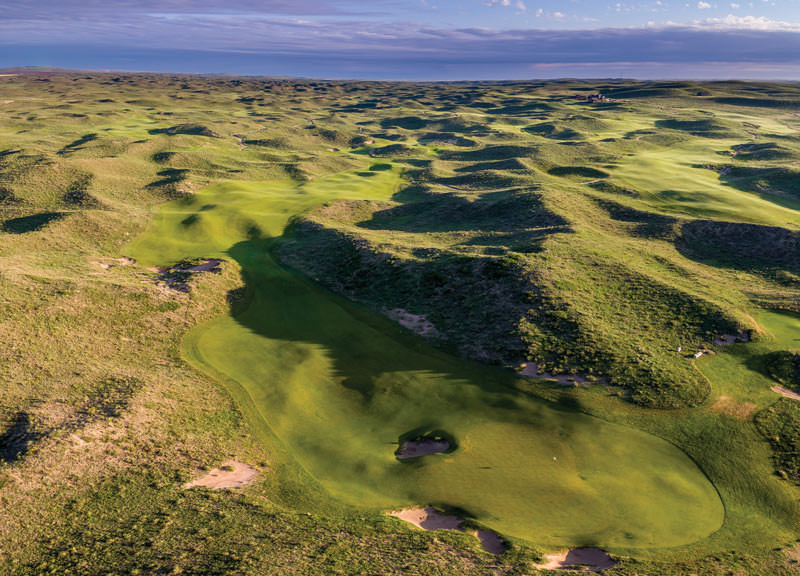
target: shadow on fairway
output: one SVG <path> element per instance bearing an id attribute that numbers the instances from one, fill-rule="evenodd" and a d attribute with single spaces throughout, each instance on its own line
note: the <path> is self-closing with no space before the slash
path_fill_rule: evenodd
<path id="1" fill-rule="evenodd" d="M 513 372 L 495 369 L 463 361 L 463 369 L 452 369 L 459 364 L 448 353 L 433 348 L 420 338 L 401 329 L 389 321 L 351 304 L 342 298 L 313 285 L 299 274 L 280 267 L 272 252 L 279 240 L 268 238 L 254 237 L 231 247 L 229 254 L 242 267 L 242 277 L 250 302 L 237 308 L 236 320 L 250 331 L 270 339 L 320 344 L 327 350 L 344 387 L 358 391 L 368 403 L 376 393 L 376 383 L 382 374 L 397 372 L 428 372 L 443 373 L 454 379 L 480 382 L 485 391 L 494 396 L 485 398 L 487 404 L 513 410 L 517 407 L 513 397 L 522 393 L 516 385 L 518 378 Z M 572 411 L 582 411 L 576 403 L 562 409 Z M 364 331 L 363 324 L 371 328 Z M 483 377 L 476 378 L 476 371 Z"/>

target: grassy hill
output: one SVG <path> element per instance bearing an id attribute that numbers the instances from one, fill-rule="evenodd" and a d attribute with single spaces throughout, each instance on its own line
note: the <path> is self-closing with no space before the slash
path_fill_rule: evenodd
<path id="1" fill-rule="evenodd" d="M 260 574 L 265 572 L 308 574 L 531 574 L 540 555 L 563 547 L 599 546 L 621 561 L 609 574 L 798 574 L 797 400 L 777 396 L 772 386 L 796 387 L 800 300 L 798 156 L 797 86 L 745 83 L 608 83 L 428 84 L 358 83 L 42 71 L 0 78 L 0 574 Z M 498 532 L 510 548 L 496 558 L 468 533 L 416 530 L 385 514 L 389 509 L 433 505 L 465 517 L 468 527 Z M 233 490 L 185 489 L 183 484 L 230 459 L 247 463 L 260 471 L 253 485 Z M 394 455 L 403 439 L 443 436 L 452 444 L 449 452 L 401 462 Z M 597 91 L 612 99 L 592 104 L 581 95 Z"/>

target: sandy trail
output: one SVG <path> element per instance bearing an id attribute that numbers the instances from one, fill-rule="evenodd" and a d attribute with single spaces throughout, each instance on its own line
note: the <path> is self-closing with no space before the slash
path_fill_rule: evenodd
<path id="1" fill-rule="evenodd" d="M 183 488 L 204 487 L 216 490 L 238 488 L 245 486 L 251 483 L 259 473 L 257 469 L 247 464 L 231 460 L 222 463 L 221 468 L 214 468 L 203 476 L 183 485 Z"/>
<path id="2" fill-rule="evenodd" d="M 247 149 L 247 145 L 244 144 L 243 138 L 244 137 L 239 135 L 233 134 L 232 137 L 238 142 L 240 151 L 241 150 Z"/>
<path id="3" fill-rule="evenodd" d="M 789 389 L 781 386 L 772 386 L 771 390 L 785 397 L 797 400 L 800 400 L 800 394 Z"/>
<path id="4" fill-rule="evenodd" d="M 560 552 L 556 554 L 546 555 L 544 564 L 537 564 L 535 567 L 541 570 L 564 570 L 598 572 L 615 567 L 616 563 L 605 551 L 595 548 L 578 548 Z"/>

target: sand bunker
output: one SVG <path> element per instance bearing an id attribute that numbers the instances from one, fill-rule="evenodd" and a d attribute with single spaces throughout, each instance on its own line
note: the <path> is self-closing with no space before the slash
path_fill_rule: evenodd
<path id="1" fill-rule="evenodd" d="M 415 458 L 423 456 L 446 452 L 450 450 L 451 444 L 447 440 L 436 438 L 422 438 L 411 441 L 404 442 L 396 453 L 397 459 L 406 459 Z"/>
<path id="2" fill-rule="evenodd" d="M 420 315 L 414 314 L 402 309 L 393 309 L 385 312 L 387 316 L 404 327 L 421 336 L 426 337 L 439 337 L 440 335 L 433 323 L 429 321 L 425 315 Z"/>
<path id="3" fill-rule="evenodd" d="M 441 514 L 431 507 L 427 508 L 416 508 L 390 512 L 390 515 L 399 518 L 420 528 L 426 530 L 460 530 L 463 520 L 455 516 Z"/>
<path id="4" fill-rule="evenodd" d="M 746 332 L 742 332 L 738 334 L 722 334 L 717 336 L 714 341 L 714 345 L 718 347 L 722 347 L 731 345 L 737 343 L 745 343 L 750 342 L 750 335 Z"/>
<path id="5" fill-rule="evenodd" d="M 207 272 L 218 273 L 222 272 L 221 265 L 225 260 L 214 258 L 200 260 L 199 262 L 184 261 L 170 268 L 164 268 L 156 267 L 147 269 L 158 274 L 158 279 L 166 284 L 170 288 L 177 291 L 187 293 L 191 290 L 189 283 L 194 274 Z"/>
<path id="6" fill-rule="evenodd" d="M 790 398 L 797 400 L 800 400 L 800 394 L 789 389 L 781 386 L 772 386 L 771 390 L 785 397 Z"/>
<path id="7" fill-rule="evenodd" d="M 219 271 L 219 267 L 225 261 L 221 259 L 210 258 L 198 264 L 187 266 L 180 269 L 190 272 L 215 272 Z"/>
<path id="8" fill-rule="evenodd" d="M 547 561 L 543 564 L 537 564 L 535 567 L 541 570 L 564 570 L 598 572 L 615 567 L 616 563 L 605 551 L 595 548 L 578 548 L 554 554 L 547 555 L 543 558 Z"/>
<path id="9" fill-rule="evenodd" d="M 495 555 L 501 555 L 508 549 L 508 545 L 498 535 L 493 532 L 485 530 L 477 530 L 472 533 L 480 542 L 483 549 Z"/>
<path id="10" fill-rule="evenodd" d="M 441 514 L 432 507 L 426 508 L 416 508 L 390 512 L 389 514 L 424 530 L 432 531 L 437 530 L 462 530 L 463 520 L 457 516 Z M 504 541 L 495 533 L 485 530 L 479 530 L 469 532 L 479 540 L 485 551 L 497 555 L 504 553 L 508 547 Z"/>
<path id="11" fill-rule="evenodd" d="M 231 460 L 224 462 L 220 468 L 214 468 L 203 476 L 183 485 L 183 488 L 203 487 L 216 490 L 238 488 L 245 486 L 251 483 L 259 473 L 257 469 L 247 464 Z"/>

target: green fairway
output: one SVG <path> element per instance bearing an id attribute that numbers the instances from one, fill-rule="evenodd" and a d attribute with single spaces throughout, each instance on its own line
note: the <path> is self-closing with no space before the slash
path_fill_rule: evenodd
<path id="1" fill-rule="evenodd" d="M 396 169 L 368 179 L 354 174 L 342 174 L 304 185 L 289 183 L 230 183 L 210 187 L 191 198 L 160 207 L 148 232 L 133 244 L 131 254 L 146 265 L 171 264 L 182 257 L 232 257 L 241 267 L 251 295 L 248 310 L 235 317 L 224 317 L 195 330 L 186 340 L 185 356 L 199 367 L 231 379 L 236 397 L 251 405 L 301 467 L 339 501 L 367 511 L 431 503 L 464 510 L 475 520 L 507 536 L 551 546 L 600 545 L 614 549 L 675 547 L 700 540 L 722 526 L 723 507 L 712 485 L 686 454 L 660 438 L 586 415 L 575 406 L 552 405 L 521 392 L 512 373 L 459 360 L 428 347 L 383 320 L 364 313 L 275 264 L 268 250 L 292 215 L 327 200 L 350 198 L 388 198 L 399 182 Z M 398 462 L 393 454 L 399 437 L 411 432 L 423 433 L 441 430 L 454 437 L 459 448 L 449 455 L 428 456 L 417 462 Z"/>
<path id="2" fill-rule="evenodd" d="M 716 151 L 725 150 L 731 146 L 731 141 L 698 142 L 693 140 L 688 143 L 677 144 L 668 150 L 646 151 L 635 155 L 621 163 L 614 173 L 620 182 L 637 190 L 644 191 L 643 200 L 652 206 L 670 213 L 698 217 L 707 217 L 777 226 L 800 226 L 800 219 L 797 210 L 800 204 L 782 195 L 770 195 L 738 190 L 721 182 L 718 174 L 711 170 L 699 166 L 702 162 L 712 163 L 720 161 Z"/>

